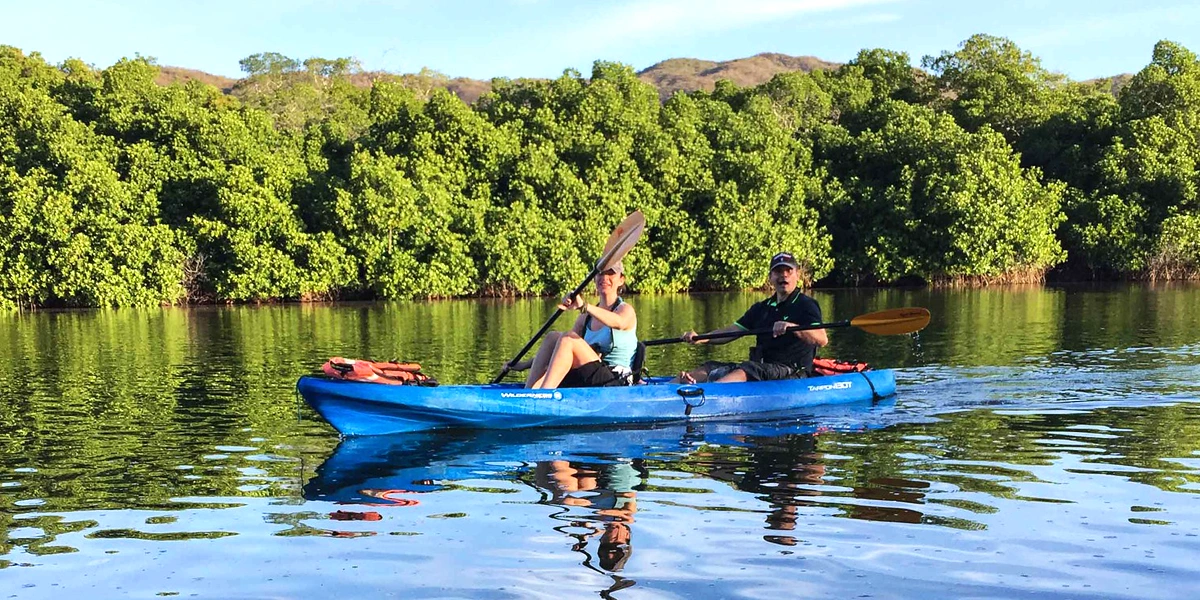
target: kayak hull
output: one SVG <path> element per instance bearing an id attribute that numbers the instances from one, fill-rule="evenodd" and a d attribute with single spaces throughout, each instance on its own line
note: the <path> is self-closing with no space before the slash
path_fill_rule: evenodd
<path id="1" fill-rule="evenodd" d="M 296 386 L 305 401 L 339 432 L 346 436 L 375 435 L 443 429 L 472 428 L 502 429 L 663 422 L 716 419 L 790 411 L 811 406 L 850 403 L 887 397 L 895 394 L 895 373 L 889 369 L 802 379 L 760 382 L 685 385 L 668 383 L 664 378 L 652 378 L 647 384 L 635 386 L 533 390 L 514 384 L 440 386 L 390 385 L 339 380 L 320 376 L 303 376 Z"/>

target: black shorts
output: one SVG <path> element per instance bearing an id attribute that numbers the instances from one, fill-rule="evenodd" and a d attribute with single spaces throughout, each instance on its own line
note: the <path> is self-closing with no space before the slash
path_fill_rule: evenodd
<path id="1" fill-rule="evenodd" d="M 712 361 L 707 361 L 701 366 L 709 373 L 708 382 L 714 382 L 737 368 L 745 371 L 747 381 L 766 381 L 796 378 L 803 378 L 807 376 L 804 370 L 780 363 L 767 363 L 756 361 L 746 361 L 739 363 Z"/>
<path id="2" fill-rule="evenodd" d="M 626 379 L 601 360 L 597 360 L 582 365 L 569 371 L 558 387 L 564 388 L 619 386 L 626 385 Z"/>

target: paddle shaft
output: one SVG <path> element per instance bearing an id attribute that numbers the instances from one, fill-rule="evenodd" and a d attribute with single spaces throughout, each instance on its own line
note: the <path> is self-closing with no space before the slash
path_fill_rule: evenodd
<path id="1" fill-rule="evenodd" d="M 693 340 L 704 340 L 741 337 L 751 335 L 769 334 L 773 332 L 773 327 L 750 330 L 707 334 L 694 336 Z M 851 319 L 828 323 L 821 323 L 805 326 L 797 325 L 786 328 L 785 333 L 808 330 L 847 327 L 852 325 Z M 646 347 L 687 342 L 683 337 L 651 340 L 643 342 Z"/>
<path id="2" fill-rule="evenodd" d="M 547 331 L 564 311 L 564 310 L 558 307 L 555 311 L 536 333 L 490 383 L 495 384 L 499 383 L 510 371 L 509 365 L 513 365 L 519 361 Z M 583 290 L 598 274 L 597 270 L 593 269 L 580 285 L 573 290 L 568 297 L 573 299 L 580 294 Z"/>

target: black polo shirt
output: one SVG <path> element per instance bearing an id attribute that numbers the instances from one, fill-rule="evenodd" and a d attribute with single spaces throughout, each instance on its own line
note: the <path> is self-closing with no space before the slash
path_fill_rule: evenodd
<path id="1" fill-rule="evenodd" d="M 778 320 L 800 325 L 816 324 L 823 321 L 819 305 L 810 297 L 802 293 L 798 289 L 782 302 L 777 302 L 774 296 L 753 305 L 734 324 L 744 330 L 769 328 Z M 775 338 L 769 333 L 757 335 L 757 345 L 762 362 L 780 363 L 799 369 L 810 370 L 817 350 L 817 346 L 799 338 L 792 332 Z"/>

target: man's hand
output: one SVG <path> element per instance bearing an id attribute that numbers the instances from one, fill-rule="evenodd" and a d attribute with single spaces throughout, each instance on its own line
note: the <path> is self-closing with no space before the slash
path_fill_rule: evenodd
<path id="1" fill-rule="evenodd" d="M 788 328 L 795 324 L 784 321 L 777 321 L 773 323 L 772 331 L 773 337 L 778 337 L 784 334 Z"/>
<path id="2" fill-rule="evenodd" d="M 698 334 L 694 331 L 689 330 L 681 335 L 681 339 L 685 342 L 691 344 L 699 344 L 702 340 L 695 340 Z"/>

